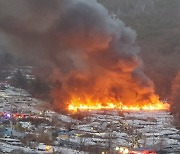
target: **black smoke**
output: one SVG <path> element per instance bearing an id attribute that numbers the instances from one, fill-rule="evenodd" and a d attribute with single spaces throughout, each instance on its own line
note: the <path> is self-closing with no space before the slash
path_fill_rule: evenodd
<path id="1" fill-rule="evenodd" d="M 0 0 L 0 42 L 7 48 L 8 52 L 16 56 L 25 59 L 43 70 L 50 70 L 50 76 L 52 80 L 60 80 L 62 83 L 61 89 L 57 92 L 53 93 L 55 103 L 58 104 L 64 101 L 71 99 L 72 95 L 80 96 L 85 100 L 87 96 L 92 100 L 96 99 L 105 102 L 107 98 L 118 101 L 123 101 L 126 105 L 135 102 L 151 100 L 151 97 L 154 96 L 154 89 L 152 81 L 142 72 L 142 61 L 139 55 L 139 48 L 136 43 L 136 32 L 129 27 L 127 27 L 120 19 L 115 19 L 108 14 L 108 10 L 95 0 L 55 0 L 51 1 L 47 0 L 15 0 L 11 1 Z"/>

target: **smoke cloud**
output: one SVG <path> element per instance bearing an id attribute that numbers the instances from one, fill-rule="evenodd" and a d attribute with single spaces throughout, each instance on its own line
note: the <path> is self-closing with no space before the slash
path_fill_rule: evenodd
<path id="1" fill-rule="evenodd" d="M 176 76 L 172 84 L 172 101 L 171 110 L 175 116 L 175 119 L 176 117 L 179 121 L 180 117 L 179 113 L 180 107 L 180 71 L 179 71 Z"/>
<path id="2" fill-rule="evenodd" d="M 77 97 L 86 102 L 87 98 L 93 100 L 97 100 L 104 103 L 108 100 L 115 101 L 121 101 L 125 104 L 133 104 L 133 102 L 143 102 L 149 100 L 149 102 L 154 95 L 154 87 L 152 81 L 142 72 L 142 61 L 138 54 L 139 54 L 139 48 L 136 43 L 136 32 L 129 27 L 126 26 L 121 20 L 112 18 L 108 13 L 108 10 L 95 0 L 55 0 L 51 1 L 47 0 L 14 0 L 12 1 L 0 0 L 0 44 L 6 46 L 7 50 L 16 56 L 32 61 L 34 65 L 36 65 L 40 68 L 51 69 L 51 79 L 61 80 L 62 85 L 52 92 L 55 106 L 61 108 L 62 103 L 68 103 L 73 97 Z"/>

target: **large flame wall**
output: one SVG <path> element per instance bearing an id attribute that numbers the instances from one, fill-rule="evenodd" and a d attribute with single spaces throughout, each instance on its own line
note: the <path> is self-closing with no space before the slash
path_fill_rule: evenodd
<path id="1" fill-rule="evenodd" d="M 52 91 L 53 103 L 56 109 L 68 108 L 91 108 L 121 108 L 156 108 L 159 102 L 157 97 L 154 93 L 154 87 L 152 81 L 142 72 L 142 61 L 138 54 L 139 48 L 136 43 L 136 32 L 127 26 L 120 20 L 115 18 L 114 15 L 109 15 L 108 10 L 95 0 L 55 0 L 51 1 L 47 0 L 14 0 L 13 2 L 3 1 L 0 2 L 1 9 L 0 22 L 0 27 L 5 45 L 7 45 L 7 50 L 18 56 L 29 59 L 41 68 L 51 69 L 51 80 L 60 80 L 62 86 L 55 87 Z"/>

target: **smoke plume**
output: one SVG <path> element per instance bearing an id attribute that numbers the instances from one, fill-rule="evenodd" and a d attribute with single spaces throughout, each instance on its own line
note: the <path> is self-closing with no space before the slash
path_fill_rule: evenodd
<path id="1" fill-rule="evenodd" d="M 172 84 L 172 99 L 171 110 L 174 115 L 175 115 L 175 119 L 179 120 L 180 118 L 180 113 L 179 115 L 180 107 L 180 71 L 179 71 L 176 76 Z M 178 122 L 179 124 L 179 121 Z"/>
<path id="2" fill-rule="evenodd" d="M 108 10 L 95 0 L 29 0 L 12 0 L 14 1 L 0 0 L 0 44 L 5 45 L 8 51 L 17 56 L 31 61 L 40 68 L 51 70 L 51 79 L 59 80 L 63 83 L 51 93 L 54 99 L 54 105 L 59 108 L 60 108 L 63 103 L 68 103 L 73 97 L 77 97 L 87 103 L 87 98 L 91 100 L 101 101 L 103 103 L 107 102 L 107 100 L 116 101 L 120 101 L 126 104 L 133 104 L 133 102 L 141 102 L 150 101 L 154 95 L 154 89 L 152 81 L 142 72 L 142 61 L 138 54 L 139 54 L 139 48 L 136 43 L 136 32 L 129 27 L 127 27 L 120 19 L 115 19 L 108 14 Z"/>

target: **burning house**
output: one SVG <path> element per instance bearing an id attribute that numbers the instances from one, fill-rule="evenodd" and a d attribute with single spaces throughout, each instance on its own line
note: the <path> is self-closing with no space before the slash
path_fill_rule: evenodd
<path id="1" fill-rule="evenodd" d="M 163 104 L 155 93 L 153 83 L 145 74 L 142 69 L 143 62 L 139 55 L 139 48 L 135 41 L 136 39 L 136 32 L 126 25 L 121 20 L 114 18 L 108 14 L 108 10 L 95 0 L 55 0 L 53 1 L 43 0 L 34 1 L 22 0 L 12 2 L 0 1 L 2 7 L 0 19 L 0 31 L 3 33 L 1 38 L 7 47 L 7 50 L 16 56 L 26 58 L 35 65 L 42 71 L 42 77 L 46 76 L 47 81 L 59 81 L 59 85 L 52 89 L 51 94 L 53 101 L 54 108 L 58 110 L 66 109 L 74 111 L 81 110 L 106 109 L 137 110 L 143 109 L 145 110 L 168 109 L 168 104 Z M 15 2 L 17 7 L 11 8 L 9 2 L 12 6 Z"/>
<path id="2" fill-rule="evenodd" d="M 19 145 L 23 150 L 43 153 L 51 151 L 52 152 L 76 153 L 81 152 L 97 153 L 109 152 L 130 153 L 131 150 L 145 152 L 150 149 L 172 151 L 175 149 L 179 154 L 179 131 L 173 124 L 173 117 L 168 110 L 170 107 L 167 100 L 163 102 L 155 91 L 155 87 L 153 82 L 144 72 L 143 65 L 143 61 L 140 56 L 140 48 L 136 42 L 136 32 L 114 15 L 110 15 L 108 10 L 97 0 L 22 0 L 6 1 L 0 0 L 0 47 L 1 41 L 8 53 L 23 61 L 29 67 L 12 67 L 8 81 L 5 85 L 0 84 L 0 99 L 1 123 L 2 129 L 0 133 L 1 137 L 13 137 L 22 139 L 22 145 Z M 14 85 L 10 85 L 10 78 L 20 71 L 19 76 L 24 76 L 27 83 L 24 90 L 18 88 Z M 177 75 L 173 87 L 174 103 L 178 103 L 179 93 L 179 76 Z M 33 93 L 26 86 L 33 84 L 40 89 L 46 89 L 43 94 L 42 90 L 38 96 L 38 90 Z M 18 148 L 9 146 L 7 147 L 11 143 L 5 143 L 5 140 L 1 140 L 2 149 L 6 150 L 5 152 Z M 177 112 L 178 110 L 177 106 L 172 103 L 171 109 Z M 46 92 L 48 96 L 43 98 Z"/>

